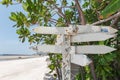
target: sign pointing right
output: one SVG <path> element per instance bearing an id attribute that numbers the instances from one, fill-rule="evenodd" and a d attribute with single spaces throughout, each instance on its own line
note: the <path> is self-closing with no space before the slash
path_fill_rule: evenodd
<path id="1" fill-rule="evenodd" d="M 109 34 L 101 32 L 97 33 L 91 33 L 79 34 L 71 37 L 71 42 L 84 42 L 97 41 L 104 41 L 108 39 L 112 38 L 116 36 L 115 34 Z"/>
<path id="2" fill-rule="evenodd" d="M 113 34 L 117 32 L 118 30 L 115 29 L 109 26 L 100 26 L 86 25 L 76 25 L 74 26 L 79 28 L 78 29 L 77 34 L 90 33 L 103 32 Z M 47 27 L 41 26 L 40 27 L 34 28 L 33 31 L 40 34 L 66 34 L 66 30 L 68 29 L 69 31 L 71 28 L 69 30 L 68 28 L 70 27 L 51 27 L 45 26 Z M 74 25 L 69 25 L 72 26 Z"/>
<path id="3" fill-rule="evenodd" d="M 78 54 L 103 54 L 111 52 L 117 49 L 113 48 L 103 45 L 85 45 L 83 46 L 71 46 L 71 50 L 70 53 L 76 52 Z M 62 54 L 62 49 L 61 51 L 62 46 L 48 45 L 39 45 L 35 48 L 37 48 L 38 52 L 53 53 L 58 53 Z M 74 51 L 75 50 L 77 51 Z"/>

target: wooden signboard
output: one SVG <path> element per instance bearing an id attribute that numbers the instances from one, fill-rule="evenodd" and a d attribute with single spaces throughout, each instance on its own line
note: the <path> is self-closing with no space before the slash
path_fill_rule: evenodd
<path id="1" fill-rule="evenodd" d="M 111 38 L 115 37 L 115 34 L 108 34 L 100 32 L 101 33 L 91 33 L 79 34 L 71 37 L 71 42 L 85 42 L 98 41 L 104 41 Z"/>
<path id="2" fill-rule="evenodd" d="M 63 60 L 62 65 L 62 80 L 71 80 L 71 67 L 70 63 L 73 63 L 81 66 L 85 66 L 92 62 L 91 61 L 85 54 L 103 54 L 108 53 L 115 50 L 116 49 L 103 45 L 89 45 L 75 46 L 71 46 L 70 43 L 75 42 L 85 42 L 98 41 L 102 41 L 115 37 L 115 32 L 116 34 L 117 30 L 111 27 L 107 26 L 100 26 L 84 25 L 71 25 L 68 27 L 38 27 L 34 29 L 33 28 L 34 32 L 41 34 L 56 34 L 57 36 L 57 43 L 56 41 L 55 45 L 40 45 L 36 47 L 37 49 L 35 50 L 48 53 L 62 53 Z"/>
<path id="3" fill-rule="evenodd" d="M 75 54 L 71 55 L 71 63 L 76 64 L 80 66 L 84 66 L 88 65 L 92 62 L 86 55 L 78 54 Z M 49 58 L 46 60 L 48 65 L 52 64 L 51 63 L 50 59 Z"/>
<path id="4" fill-rule="evenodd" d="M 92 62 L 86 55 L 78 54 L 74 54 L 76 55 L 72 55 L 71 58 L 71 63 L 72 63 L 76 64 L 80 66 L 84 66 L 88 65 Z"/>
<path id="5" fill-rule="evenodd" d="M 79 28 L 78 29 L 77 34 L 84 33 L 89 33 L 102 32 L 108 33 L 112 34 L 117 32 L 118 30 L 115 29 L 111 27 L 107 26 L 99 26 L 85 25 L 78 25 L 74 26 Z M 39 26 L 41 27 L 34 28 L 33 31 L 40 34 L 66 34 L 66 29 L 67 31 L 68 27 L 47 27 Z M 72 26 L 72 25 L 71 24 L 71 26 Z"/>
<path id="6" fill-rule="evenodd" d="M 75 52 L 77 53 L 75 54 L 103 54 L 111 52 L 117 49 L 113 48 L 103 45 L 86 45 L 84 46 L 71 46 L 71 50 L 70 53 Z M 39 45 L 38 44 L 37 49 L 39 52 L 52 53 L 60 53 L 61 55 L 62 51 L 62 47 L 61 49 L 62 46 L 48 45 Z M 76 48 L 76 51 L 74 51 L 74 48 Z"/>

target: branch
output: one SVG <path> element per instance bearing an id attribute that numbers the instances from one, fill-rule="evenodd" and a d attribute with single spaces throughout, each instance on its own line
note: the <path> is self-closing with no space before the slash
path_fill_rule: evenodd
<path id="1" fill-rule="evenodd" d="M 95 75 L 95 70 L 93 60 L 92 63 L 90 65 L 90 69 L 91 73 L 93 76 L 92 75 L 93 79 L 93 80 L 97 80 L 96 73 Z"/>
<path id="2" fill-rule="evenodd" d="M 60 8 L 55 5 L 54 4 L 55 7 L 58 11 L 58 15 L 64 18 L 66 22 L 66 26 L 68 26 L 70 23 L 70 21 L 68 21 L 65 15 L 64 13 L 63 15 L 62 8 Z"/>
<path id="3" fill-rule="evenodd" d="M 59 14 L 63 17 L 65 17 L 65 16 L 62 11 L 61 8 L 60 8 L 55 5 L 54 5 L 56 9 L 57 9 Z"/>
<path id="4" fill-rule="evenodd" d="M 83 12 L 81 7 L 80 6 L 79 2 L 77 1 L 79 0 L 75 0 L 76 8 L 77 6 L 79 16 L 79 20 L 80 20 L 82 25 L 85 25 L 86 24 Z"/>
<path id="5" fill-rule="evenodd" d="M 49 19 L 50 22 L 57 23 L 57 20 L 55 19 L 51 19 L 53 18 Z"/>
<path id="6" fill-rule="evenodd" d="M 50 19 L 49 21 L 52 23 L 56 23 L 54 24 L 58 23 Z"/>
<path id="7" fill-rule="evenodd" d="M 115 14 L 114 15 L 109 17 L 109 18 L 102 20 L 96 22 L 91 25 L 95 25 L 103 23 L 108 21 L 114 18 L 120 17 L 120 12 L 119 12 Z"/>
<path id="8" fill-rule="evenodd" d="M 63 7 L 59 7 L 62 8 L 75 8 L 75 6 L 61 6 Z"/>
<path id="9" fill-rule="evenodd" d="M 110 26 L 114 26 L 118 21 L 119 17 L 116 17 L 113 21 Z"/>

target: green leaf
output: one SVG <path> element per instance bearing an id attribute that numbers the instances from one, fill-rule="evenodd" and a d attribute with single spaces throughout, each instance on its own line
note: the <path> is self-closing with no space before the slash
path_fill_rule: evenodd
<path id="1" fill-rule="evenodd" d="M 89 2 L 85 2 L 82 6 L 84 8 L 88 7 L 90 3 Z"/>
<path id="2" fill-rule="evenodd" d="M 104 45 L 104 41 L 99 41 L 99 45 Z"/>
<path id="3" fill-rule="evenodd" d="M 67 20 L 70 21 L 72 19 L 74 12 L 70 10 L 66 10 L 65 13 Z"/>
<path id="4" fill-rule="evenodd" d="M 67 0 L 62 0 L 62 5 L 65 6 L 67 5 Z"/>
<path id="5" fill-rule="evenodd" d="M 12 6 L 12 0 L 2 0 L 0 3 L 7 6 L 7 8 L 10 3 Z"/>
<path id="6" fill-rule="evenodd" d="M 101 12 L 101 18 L 106 18 L 110 16 L 120 10 L 120 0 L 112 0 L 108 6 Z"/>
<path id="7" fill-rule="evenodd" d="M 11 16 L 9 18 L 13 21 L 17 21 L 17 18 L 15 17 L 17 17 L 16 13 L 12 12 L 11 11 Z"/>
<path id="8" fill-rule="evenodd" d="M 27 3 L 23 2 L 22 5 L 22 6 L 25 11 L 29 11 L 27 10 L 29 5 Z"/>
<path id="9" fill-rule="evenodd" d="M 49 68 L 53 71 L 55 69 L 55 65 L 54 64 L 50 64 L 52 65 L 49 65 Z"/>
<path id="10" fill-rule="evenodd" d="M 22 40 L 22 43 L 25 42 L 25 36 Z"/>
<path id="11" fill-rule="evenodd" d="M 20 35 L 22 34 L 21 30 L 19 28 L 17 31 L 16 29 L 16 33 Z"/>

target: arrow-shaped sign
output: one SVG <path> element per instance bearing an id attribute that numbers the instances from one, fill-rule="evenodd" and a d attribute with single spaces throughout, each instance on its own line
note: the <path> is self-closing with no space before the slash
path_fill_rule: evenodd
<path id="1" fill-rule="evenodd" d="M 71 63 L 78 64 L 76 65 L 84 66 L 89 65 L 92 61 L 85 55 L 79 54 L 75 54 L 71 56 Z"/>
<path id="2" fill-rule="evenodd" d="M 111 33 L 112 34 L 117 32 L 117 30 L 111 27 L 107 26 L 99 26 L 85 25 L 75 25 L 79 28 L 78 29 L 77 33 L 87 33 L 98 32 L 102 32 Z M 66 34 L 66 29 L 67 31 L 69 27 L 45 27 L 39 26 L 41 27 L 34 28 L 33 31 L 40 34 Z M 72 26 L 72 25 L 71 24 L 71 26 Z"/>
<path id="3" fill-rule="evenodd" d="M 90 46 L 90 45 L 86 45 L 86 46 L 71 46 L 71 53 L 75 52 L 79 54 L 105 54 L 105 53 L 108 53 L 113 51 L 116 50 L 115 48 L 111 48 L 112 47 L 104 46 L 104 45 L 92 45 Z M 37 50 L 38 50 L 38 52 L 45 52 L 45 53 L 62 53 L 61 48 L 62 46 L 55 46 L 55 45 L 39 45 L 39 46 L 37 46 Z M 76 51 L 73 51 L 76 50 Z M 76 49 L 75 49 L 76 48 Z"/>
<path id="4" fill-rule="evenodd" d="M 73 54 L 71 57 L 71 63 L 72 63 L 76 64 L 80 66 L 84 66 L 88 65 L 92 62 L 86 55 L 78 54 Z M 52 64 L 50 63 L 52 62 L 48 59 L 46 60 L 48 65 Z"/>
<path id="5" fill-rule="evenodd" d="M 68 28 L 66 27 L 45 27 L 39 26 L 41 27 L 37 27 L 32 30 L 35 32 L 41 34 L 64 34 L 66 29 Z"/>
<path id="6" fill-rule="evenodd" d="M 77 53 L 90 54 L 103 54 L 111 52 L 117 49 L 113 48 L 103 45 L 87 45 L 85 46 L 78 46 L 76 47 L 76 51 Z"/>
<path id="7" fill-rule="evenodd" d="M 84 42 L 97 41 L 103 41 L 111 38 L 117 36 L 114 34 L 112 35 L 101 32 L 97 33 L 88 33 L 75 35 L 71 37 L 71 42 Z"/>

